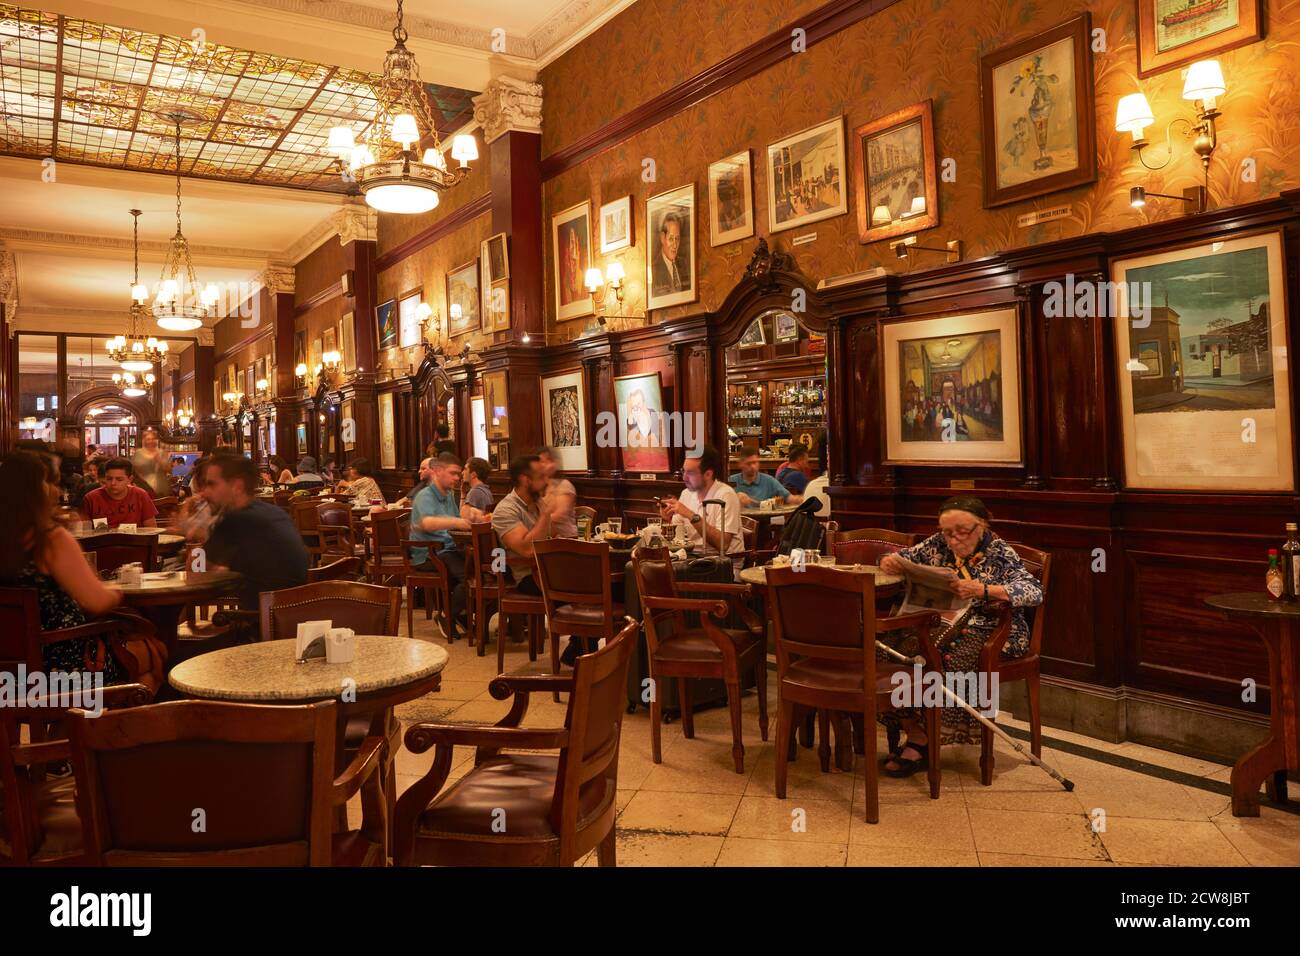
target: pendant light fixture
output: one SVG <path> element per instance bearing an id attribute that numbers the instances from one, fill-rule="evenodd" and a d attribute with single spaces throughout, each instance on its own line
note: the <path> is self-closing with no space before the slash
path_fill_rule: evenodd
<path id="1" fill-rule="evenodd" d="M 196 118 L 189 113 L 178 111 L 165 115 L 175 124 L 176 216 L 176 233 L 172 238 L 160 279 L 153 307 L 153 311 L 158 325 L 165 330 L 179 332 L 192 331 L 201 327 L 204 320 L 213 315 L 220 296 L 217 286 L 209 282 L 201 291 L 196 277 L 188 242 L 182 230 L 181 175 L 181 125 L 184 120 Z"/>
<path id="2" fill-rule="evenodd" d="M 453 139 L 450 158 L 459 164 L 454 172 L 449 168 L 428 103 L 416 60 L 405 44 L 409 36 L 403 25 L 403 1 L 397 0 L 397 22 L 393 31 L 395 44 L 386 54 L 382 75 L 373 91 L 378 102 L 375 116 L 362 143 L 355 142 L 355 133 L 349 125 L 330 129 L 327 149 L 349 168 L 369 206 L 381 212 L 412 214 L 430 211 L 439 204 L 439 194 L 463 180 L 471 162 L 479 158 L 474 136 L 461 134 Z"/>
<path id="3" fill-rule="evenodd" d="M 168 350 L 167 341 L 145 336 L 147 322 L 145 304 L 148 298 L 148 290 L 139 280 L 138 220 L 142 212 L 138 209 L 131 209 L 133 224 L 134 268 L 127 333 L 109 340 L 106 345 L 110 360 L 118 363 L 124 371 L 133 373 L 150 372 L 154 365 L 162 362 Z"/>

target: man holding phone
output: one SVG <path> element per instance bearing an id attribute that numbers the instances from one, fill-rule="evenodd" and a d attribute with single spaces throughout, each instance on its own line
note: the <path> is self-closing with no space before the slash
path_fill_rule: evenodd
<path id="1" fill-rule="evenodd" d="M 665 498 L 659 502 L 660 515 L 664 524 L 681 525 L 687 528 L 688 543 L 693 546 L 706 545 L 721 554 L 729 555 L 735 568 L 739 569 L 744 549 L 739 498 L 734 489 L 717 478 L 722 469 L 722 457 L 716 448 L 706 444 L 697 456 L 685 458 L 682 474 L 686 489 L 678 496 Z M 706 509 L 702 502 L 710 500 L 722 501 L 721 517 L 717 514 L 718 506 L 711 505 Z"/>

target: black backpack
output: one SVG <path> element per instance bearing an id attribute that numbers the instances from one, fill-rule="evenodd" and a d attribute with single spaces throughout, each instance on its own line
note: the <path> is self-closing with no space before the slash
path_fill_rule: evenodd
<path id="1" fill-rule="evenodd" d="M 814 498 L 807 501 L 786 518 L 777 550 L 779 554 L 789 555 L 794 548 L 821 550 L 825 537 L 825 528 L 812 515 L 821 508 L 819 500 Z"/>

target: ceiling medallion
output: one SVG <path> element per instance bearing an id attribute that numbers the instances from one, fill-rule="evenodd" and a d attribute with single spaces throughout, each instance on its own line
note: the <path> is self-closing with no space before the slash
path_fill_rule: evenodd
<path id="1" fill-rule="evenodd" d="M 175 125 L 176 208 L 176 232 L 171 240 L 160 278 L 153 307 L 153 312 L 158 325 L 165 330 L 179 332 L 192 331 L 201 327 L 205 319 L 213 315 L 221 295 L 214 283 L 208 283 L 201 291 L 195 273 L 188 242 L 182 230 L 181 175 L 181 124 L 203 120 L 201 115 L 185 108 L 177 108 L 164 115 Z"/>
<path id="2" fill-rule="evenodd" d="M 450 158 L 459 164 L 457 171 L 450 170 L 433 120 L 414 55 L 405 46 L 408 34 L 403 25 L 403 0 L 397 0 L 397 23 L 392 33 L 396 44 L 386 53 L 383 72 L 372 92 L 379 103 L 364 143 L 356 143 L 353 128 L 343 125 L 330 130 L 328 148 L 354 178 L 368 205 L 381 212 L 415 214 L 430 211 L 438 205 L 440 194 L 462 181 L 472 161 L 478 159 L 477 144 L 471 135 L 457 135 L 452 142 Z"/>

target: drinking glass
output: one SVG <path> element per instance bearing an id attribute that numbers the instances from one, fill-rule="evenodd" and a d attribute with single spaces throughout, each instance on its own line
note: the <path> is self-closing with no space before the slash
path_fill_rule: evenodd
<path id="1" fill-rule="evenodd" d="M 610 533 L 617 535 L 621 533 L 622 520 L 621 517 L 611 517 L 608 521 Z"/>
<path id="2" fill-rule="evenodd" d="M 820 551 L 817 549 L 805 549 L 804 555 L 805 565 L 816 565 L 820 564 Z"/>

